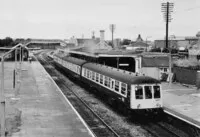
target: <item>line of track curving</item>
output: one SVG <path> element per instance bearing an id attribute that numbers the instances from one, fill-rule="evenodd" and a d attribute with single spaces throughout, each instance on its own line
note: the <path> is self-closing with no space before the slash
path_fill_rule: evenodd
<path id="1" fill-rule="evenodd" d="M 42 65 L 43 65 L 46 70 L 54 80 L 68 99 L 72 104 L 75 109 L 76 109 L 87 124 L 96 137 L 120 137 L 103 119 L 98 116 L 98 114 L 93 111 L 86 102 L 79 97 L 75 92 L 66 85 L 65 81 L 54 72 L 54 69 L 52 69 L 51 59 L 44 55 L 44 57 L 40 55 L 36 57 Z"/>

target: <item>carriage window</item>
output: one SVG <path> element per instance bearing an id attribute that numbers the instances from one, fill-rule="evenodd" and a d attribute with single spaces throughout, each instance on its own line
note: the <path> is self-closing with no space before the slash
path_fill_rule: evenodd
<path id="1" fill-rule="evenodd" d="M 89 78 L 89 70 L 87 70 L 86 75 L 87 73 L 87 78 Z"/>
<path id="2" fill-rule="evenodd" d="M 115 91 L 119 92 L 119 81 L 116 80 L 115 83 Z"/>
<path id="3" fill-rule="evenodd" d="M 104 85 L 107 86 L 108 86 L 108 78 L 109 77 L 105 76 L 105 80 Z"/>
<path id="4" fill-rule="evenodd" d="M 95 80 L 95 72 L 92 71 L 92 80 Z"/>
<path id="5" fill-rule="evenodd" d="M 141 86 L 136 86 L 135 89 L 135 95 L 136 99 L 143 99 L 143 87 Z"/>
<path id="6" fill-rule="evenodd" d="M 113 90 L 114 86 L 114 80 L 112 78 L 111 83 L 111 87 Z"/>
<path id="7" fill-rule="evenodd" d="M 100 83 L 103 84 L 103 75 L 100 74 Z"/>
<path id="8" fill-rule="evenodd" d="M 104 85 L 108 87 L 110 87 L 110 81 L 111 79 L 109 77 L 105 76 L 105 81 Z"/>
<path id="9" fill-rule="evenodd" d="M 100 74 L 96 73 L 96 82 L 99 82 L 99 75 Z"/>
<path id="10" fill-rule="evenodd" d="M 148 99 L 152 99 L 152 86 L 144 86 L 145 94 L 145 98 Z"/>
<path id="11" fill-rule="evenodd" d="M 154 90 L 154 98 L 160 98 L 160 86 L 153 86 Z"/>
<path id="12" fill-rule="evenodd" d="M 124 83 L 122 83 L 121 86 L 121 93 L 124 95 L 126 95 L 127 87 L 128 86 Z"/>
<path id="13" fill-rule="evenodd" d="M 92 75 L 91 71 L 89 71 L 89 79 L 91 79 Z"/>

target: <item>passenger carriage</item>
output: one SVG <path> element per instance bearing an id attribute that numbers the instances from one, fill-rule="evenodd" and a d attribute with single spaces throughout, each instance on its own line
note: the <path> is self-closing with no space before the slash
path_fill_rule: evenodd
<path id="1" fill-rule="evenodd" d="M 82 70 L 82 77 L 88 81 L 88 82 L 96 87 L 101 89 L 100 92 L 105 92 L 110 95 L 111 98 L 116 99 L 126 104 L 127 108 L 132 109 L 149 109 L 162 108 L 162 101 L 161 86 L 159 81 L 153 78 L 145 76 L 138 76 L 134 73 L 130 73 L 126 71 L 120 70 L 106 66 L 98 64 L 91 63 L 87 63 L 83 65 Z"/>
<path id="2" fill-rule="evenodd" d="M 109 96 L 108 99 L 115 100 L 116 100 L 122 104 L 124 104 L 128 109 L 133 110 L 146 110 L 161 109 L 162 107 L 162 98 L 161 85 L 159 81 L 153 78 L 145 76 L 138 76 L 137 74 L 102 65 L 93 63 L 87 62 L 84 60 L 78 59 L 71 57 L 66 56 L 64 57 L 60 57 L 59 55 L 55 55 L 54 58 L 55 63 L 56 61 L 56 65 L 66 72 L 74 75 L 75 73 L 75 76 L 81 78 L 80 81 L 81 80 L 86 83 L 92 87 L 95 87 L 101 93 L 99 94 L 104 94 Z"/>

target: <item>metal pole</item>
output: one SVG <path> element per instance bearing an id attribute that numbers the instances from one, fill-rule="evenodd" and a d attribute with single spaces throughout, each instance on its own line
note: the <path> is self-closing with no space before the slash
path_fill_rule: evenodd
<path id="1" fill-rule="evenodd" d="M 147 36 L 146 38 L 146 53 L 147 51 Z"/>
<path id="2" fill-rule="evenodd" d="M 21 78 L 21 69 L 22 57 L 22 47 L 20 45 L 20 67 L 19 74 L 19 78 Z"/>
<path id="3" fill-rule="evenodd" d="M 1 106 L 0 111 L 1 115 L 0 119 L 1 117 L 1 137 L 5 137 L 5 104 L 4 89 L 4 57 L 2 57 L 1 60 L 2 68 L 2 72 L 1 85 L 0 100 Z"/>
<path id="4" fill-rule="evenodd" d="M 171 52 L 171 45 L 170 43 L 169 50 L 169 85 L 171 88 L 172 80 L 172 74 L 171 76 L 172 72 L 171 74 L 172 65 Z"/>
<path id="5" fill-rule="evenodd" d="M 113 39 L 114 27 L 114 23 L 112 26 L 112 46 L 114 49 L 114 43 Z"/>
<path id="6" fill-rule="evenodd" d="M 24 48 L 22 48 L 22 64 L 24 60 Z"/>
<path id="7" fill-rule="evenodd" d="M 167 2 L 167 11 L 166 15 L 167 13 L 166 18 L 166 50 L 168 47 L 168 29 L 169 15 L 169 2 Z"/>

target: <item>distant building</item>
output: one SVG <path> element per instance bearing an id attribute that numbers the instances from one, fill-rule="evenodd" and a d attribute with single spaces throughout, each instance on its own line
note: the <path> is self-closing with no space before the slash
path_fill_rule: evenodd
<path id="1" fill-rule="evenodd" d="M 113 40 L 115 50 L 116 49 L 117 49 L 121 47 L 121 39 L 119 38 L 117 38 Z"/>
<path id="2" fill-rule="evenodd" d="M 168 47 L 175 48 L 184 48 L 188 49 L 190 48 L 198 42 L 198 37 L 194 36 L 186 36 L 184 37 L 177 37 L 169 38 Z M 154 41 L 155 45 L 155 48 L 164 48 L 166 47 L 166 43 L 165 39 L 158 39 Z"/>
<path id="3" fill-rule="evenodd" d="M 131 44 L 126 46 L 126 49 L 129 50 L 140 50 L 144 51 L 148 49 L 149 46 L 146 41 L 143 40 L 140 34 L 139 34 L 136 40 L 137 41 L 132 41 Z"/>

